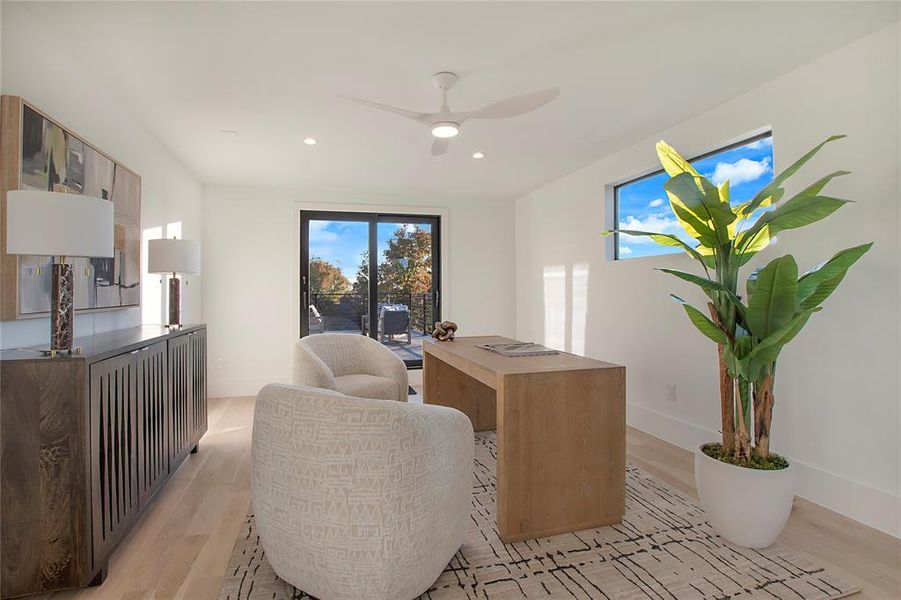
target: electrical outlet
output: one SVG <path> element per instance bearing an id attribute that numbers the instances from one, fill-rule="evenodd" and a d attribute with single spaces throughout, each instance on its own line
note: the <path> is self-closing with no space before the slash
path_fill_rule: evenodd
<path id="1" fill-rule="evenodd" d="M 667 385 L 667 400 L 671 402 L 676 402 L 676 384 L 671 383 Z"/>
<path id="2" fill-rule="evenodd" d="M 217 369 L 221 371 L 222 370 L 224 369 L 224 365 L 223 360 L 222 358 L 218 358 L 216 362 Z"/>

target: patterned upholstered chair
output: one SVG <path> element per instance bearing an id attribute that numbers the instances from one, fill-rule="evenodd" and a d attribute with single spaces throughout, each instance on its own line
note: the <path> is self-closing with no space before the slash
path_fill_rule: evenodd
<path id="1" fill-rule="evenodd" d="M 294 368 L 293 383 L 310 387 L 334 390 L 349 396 L 407 401 L 409 387 L 407 370 L 402 360 L 376 340 L 362 335 L 323 333 L 308 336 L 297 341 Z"/>
<path id="2" fill-rule="evenodd" d="M 277 575 L 300 590 L 323 600 L 409 600 L 428 590 L 462 544 L 468 526 L 471 500 L 474 436 L 469 418 L 451 408 L 349 397 L 333 391 L 273 384 L 265 386 L 257 396 L 253 427 L 251 492 L 257 532 L 268 559 Z"/>

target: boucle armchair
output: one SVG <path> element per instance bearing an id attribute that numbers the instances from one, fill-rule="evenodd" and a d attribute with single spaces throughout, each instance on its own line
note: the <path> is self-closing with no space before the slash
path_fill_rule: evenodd
<path id="1" fill-rule="evenodd" d="M 278 576 L 306 593 L 323 600 L 409 600 L 428 590 L 461 546 L 468 525 L 471 501 L 474 436 L 470 420 L 461 412 L 446 407 L 347 397 L 338 392 L 270 383 L 257 396 L 253 427 L 251 491 L 258 536 L 269 561 Z"/>
<path id="2" fill-rule="evenodd" d="M 376 340 L 362 335 L 325 333 L 307 336 L 297 341 L 294 368 L 293 384 L 338 391 L 349 396 L 407 401 L 409 384 L 406 367 L 402 360 Z"/>

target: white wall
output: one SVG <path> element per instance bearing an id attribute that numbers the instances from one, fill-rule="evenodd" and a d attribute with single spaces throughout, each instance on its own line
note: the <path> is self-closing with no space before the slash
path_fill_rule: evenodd
<path id="1" fill-rule="evenodd" d="M 667 297 L 671 291 L 701 303 L 691 286 L 652 269 L 659 266 L 696 270 L 693 261 L 683 256 L 611 262 L 600 232 L 613 224 L 605 221 L 605 186 L 656 167 L 655 141 L 662 138 L 690 157 L 770 124 L 774 133 L 776 170 L 780 170 L 831 133 L 845 133 L 850 137 L 827 147 L 786 190 L 789 195 L 814 178 L 836 169 L 850 169 L 854 174 L 832 183 L 831 194 L 859 201 L 826 220 L 803 230 L 785 232 L 753 265 L 789 252 L 795 255 L 803 269 L 810 268 L 839 249 L 872 240 L 875 248 L 855 266 L 839 289 L 782 355 L 777 379 L 773 450 L 789 455 L 799 467 L 799 491 L 802 496 L 896 535 L 901 535 L 901 447 L 899 443 L 900 298 L 899 229 L 899 26 L 895 24 L 732 100 L 547 185 L 516 201 L 517 337 L 540 340 L 627 366 L 628 423 L 686 448 L 715 437 L 719 422 L 715 350 L 688 322 L 682 310 Z M 667 400 L 667 383 L 677 385 L 676 403 Z"/>
<path id="2" fill-rule="evenodd" d="M 443 317 L 459 322 L 461 335 L 495 334 L 512 335 L 515 328 L 512 201 L 443 200 L 350 193 L 210 186 L 204 188 L 204 312 L 209 328 L 210 396 L 254 395 L 267 382 L 286 382 L 290 380 L 292 347 L 298 331 L 299 207 L 336 210 L 359 209 L 420 210 L 443 215 Z"/>
<path id="3" fill-rule="evenodd" d="M 91 67 L 91 57 L 79 55 L 77 36 L 59 35 L 59 30 L 35 21 L 29 14 L 25 5 L 2 3 L 2 93 L 21 96 L 87 140 L 142 176 L 142 227 L 146 237 L 160 237 L 180 226 L 182 238 L 199 239 L 202 210 L 202 187 L 198 179 L 191 174 L 158 139 L 154 137 L 111 90 L 112 86 Z M 76 320 L 76 336 L 147 323 L 160 323 L 162 302 L 159 276 L 146 274 L 146 241 L 143 250 L 142 307 L 77 315 Z M 49 319 L 43 318 L 0 323 L 0 347 L 5 348 L 42 344 L 49 341 Z M 194 276 L 183 289 L 183 321 L 202 322 L 201 279 Z"/>

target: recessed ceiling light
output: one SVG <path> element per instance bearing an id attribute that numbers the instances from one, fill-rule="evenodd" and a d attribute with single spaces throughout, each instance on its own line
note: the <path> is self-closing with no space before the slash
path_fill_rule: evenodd
<path id="1" fill-rule="evenodd" d="M 473 153 L 472 157 L 475 159 L 481 159 L 485 157 L 485 154 L 482 152 L 478 151 L 478 152 Z"/>
<path id="2" fill-rule="evenodd" d="M 226 135 L 234 137 L 240 136 L 239 131 L 232 129 L 220 129 L 220 133 Z"/>
<path id="3" fill-rule="evenodd" d="M 437 122 L 432 127 L 432 133 L 435 138 L 451 138 L 457 136 L 459 132 L 459 127 L 456 123 L 447 121 L 449 122 Z"/>
<path id="4" fill-rule="evenodd" d="M 311 137 L 308 137 L 303 140 L 303 143 L 310 146 L 318 144 L 317 140 Z"/>

